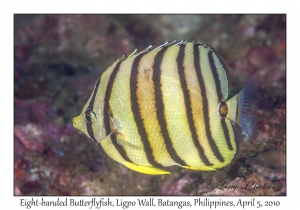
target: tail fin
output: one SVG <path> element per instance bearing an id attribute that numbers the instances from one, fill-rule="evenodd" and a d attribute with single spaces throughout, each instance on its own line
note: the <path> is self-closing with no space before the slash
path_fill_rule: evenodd
<path id="1" fill-rule="evenodd" d="M 228 118 L 238 124 L 242 129 L 246 135 L 247 137 L 251 138 L 255 135 L 256 127 L 257 117 L 254 111 L 259 96 L 257 83 L 255 81 L 251 81 L 237 94 L 228 100 L 227 99 L 228 113 L 227 118 Z"/>

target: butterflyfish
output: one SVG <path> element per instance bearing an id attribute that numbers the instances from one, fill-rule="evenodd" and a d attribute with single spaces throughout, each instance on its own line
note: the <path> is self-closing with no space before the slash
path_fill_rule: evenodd
<path id="1" fill-rule="evenodd" d="M 200 42 L 174 41 L 165 43 L 157 47 L 150 46 L 140 52 L 134 52 L 117 60 L 104 71 L 96 83 L 92 93 L 79 115 L 73 119 L 73 125 L 91 139 L 98 147 L 102 147 L 109 157 L 130 169 L 142 173 L 155 175 L 160 174 L 171 174 L 165 168 L 174 165 L 193 170 L 211 171 L 225 166 L 231 163 L 237 152 L 238 142 L 235 125 L 239 125 L 246 136 L 251 137 L 255 130 L 255 117 L 252 112 L 253 105 L 256 94 L 251 84 L 246 85 L 239 93 L 228 99 L 231 87 L 231 81 L 228 69 L 221 57 L 210 45 Z"/>

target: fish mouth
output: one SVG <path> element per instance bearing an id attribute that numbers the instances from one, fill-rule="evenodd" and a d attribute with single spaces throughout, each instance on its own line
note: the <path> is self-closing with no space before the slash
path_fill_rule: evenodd
<path id="1" fill-rule="evenodd" d="M 78 129 L 79 129 L 79 116 L 77 116 L 73 118 L 73 126 Z"/>

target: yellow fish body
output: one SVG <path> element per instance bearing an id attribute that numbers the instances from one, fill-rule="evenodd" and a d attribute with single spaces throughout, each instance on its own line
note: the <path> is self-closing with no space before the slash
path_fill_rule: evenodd
<path id="1" fill-rule="evenodd" d="M 230 76 L 226 66 L 217 52 L 209 45 L 199 42 L 176 42 L 166 43 L 156 48 L 150 47 L 138 53 L 134 53 L 118 60 L 105 70 L 97 82 L 94 89 L 81 114 L 73 119 L 73 125 L 87 135 L 113 159 L 131 169 L 145 174 L 170 174 L 164 167 L 175 165 L 194 170 L 214 170 L 228 165 L 235 156 L 237 149 L 237 140 L 234 126 L 235 122 L 242 128 L 246 135 L 251 136 L 254 130 L 255 119 L 249 111 L 255 94 L 249 85 L 232 98 L 227 100 L 231 86 Z"/>

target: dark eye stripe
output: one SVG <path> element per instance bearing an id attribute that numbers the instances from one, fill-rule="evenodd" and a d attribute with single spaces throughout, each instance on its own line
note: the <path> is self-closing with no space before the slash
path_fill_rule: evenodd
<path id="1" fill-rule="evenodd" d="M 100 82 L 100 77 L 97 82 L 92 96 L 91 100 L 87 109 L 91 109 L 89 110 L 93 111 L 93 107 L 95 100 L 95 99 L 98 89 Z"/>
<path id="2" fill-rule="evenodd" d="M 100 144 L 97 141 L 94 136 L 93 128 L 92 127 L 92 123 L 91 119 L 90 112 L 93 112 L 93 107 L 95 100 L 95 99 L 98 89 L 100 82 L 100 77 L 97 82 L 93 93 L 92 98 L 87 109 L 85 113 L 85 117 L 86 121 L 87 131 L 90 137 L 96 145 L 100 148 Z M 88 116 L 90 119 L 89 121 L 87 118 Z"/>

